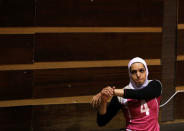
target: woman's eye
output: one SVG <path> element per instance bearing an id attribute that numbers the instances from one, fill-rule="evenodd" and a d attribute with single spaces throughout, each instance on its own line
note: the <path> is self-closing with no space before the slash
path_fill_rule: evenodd
<path id="1" fill-rule="evenodd" d="M 144 69 L 140 69 L 139 72 L 144 73 L 146 71 Z"/>
<path id="2" fill-rule="evenodd" d="M 133 70 L 132 69 L 131 74 L 136 74 L 137 72 L 137 70 Z"/>
<path id="3" fill-rule="evenodd" d="M 137 70 L 131 70 L 131 74 L 136 74 L 137 72 L 144 73 L 145 71 L 145 69 L 141 69 Z"/>

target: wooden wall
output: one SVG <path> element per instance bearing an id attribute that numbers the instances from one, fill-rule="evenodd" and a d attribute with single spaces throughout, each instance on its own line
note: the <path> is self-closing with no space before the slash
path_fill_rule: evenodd
<path id="1" fill-rule="evenodd" d="M 178 20 L 177 37 L 177 55 L 181 57 L 183 57 L 184 53 L 184 36 L 183 38 L 184 34 L 184 1 L 180 0 L 178 2 Z M 184 64 L 184 60 L 182 59 L 178 61 L 177 60 L 176 67 L 176 86 L 180 87 L 180 89 L 184 89 L 182 88 L 184 85 L 184 80 L 183 82 L 184 74 L 184 68 L 183 70 Z M 182 119 L 184 118 L 184 114 L 183 109 L 184 111 L 184 106 L 182 106 L 183 102 L 182 99 L 184 99 L 184 96 L 181 92 L 175 99 L 175 104 L 174 102 L 175 107 L 178 107 L 176 108 L 175 109 L 175 118 L 178 119 Z"/>
<path id="2" fill-rule="evenodd" d="M 27 130 L 34 131 L 74 131 L 90 131 L 106 129 L 118 129 L 124 127 L 124 119 L 121 112 L 106 126 L 102 128 L 96 125 L 96 111 L 91 107 L 90 102 L 93 95 L 107 85 L 115 85 L 120 89 L 129 82 L 127 67 L 128 61 L 135 56 L 139 56 L 145 59 L 149 65 L 150 79 L 160 79 L 162 82 L 162 67 L 161 63 L 163 31 L 164 4 L 164 0 L 136 0 L 132 1 L 112 0 L 102 0 L 98 1 L 92 0 L 25 0 L 18 0 L 14 1 L 6 0 L 0 0 L 0 60 L 0 123 L 1 121 L 0 129 L 4 131 L 13 131 L 11 130 L 23 131 Z M 176 89 L 184 89 L 184 84 L 182 79 L 184 75 L 182 67 L 184 62 L 184 44 L 183 35 L 184 31 L 183 20 L 183 5 L 182 0 L 179 0 L 178 9 L 179 11 L 177 36 L 176 84 Z M 179 94 L 174 101 L 175 108 L 174 113 L 175 119 L 184 119 L 183 109 L 180 105 L 183 94 Z"/>

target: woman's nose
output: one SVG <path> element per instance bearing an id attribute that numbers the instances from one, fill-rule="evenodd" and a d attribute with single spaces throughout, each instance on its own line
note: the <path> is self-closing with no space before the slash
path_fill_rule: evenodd
<path id="1" fill-rule="evenodd" d="M 137 72 L 136 75 L 138 77 L 140 77 L 140 72 Z"/>

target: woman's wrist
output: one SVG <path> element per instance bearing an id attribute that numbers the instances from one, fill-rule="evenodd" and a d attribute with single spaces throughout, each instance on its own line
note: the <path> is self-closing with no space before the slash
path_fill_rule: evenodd
<path id="1" fill-rule="evenodd" d="M 124 89 L 114 89 L 113 92 L 115 96 L 119 96 L 123 97 L 124 95 Z"/>

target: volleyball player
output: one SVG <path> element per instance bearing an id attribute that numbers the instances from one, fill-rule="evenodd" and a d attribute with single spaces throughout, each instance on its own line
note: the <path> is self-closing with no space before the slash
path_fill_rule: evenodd
<path id="1" fill-rule="evenodd" d="M 160 129 L 158 121 L 159 111 L 160 98 L 162 85 L 161 85 L 160 81 L 156 80 L 148 80 L 148 70 L 146 62 L 141 58 L 137 57 L 130 61 L 128 65 L 128 69 L 130 80 L 129 84 L 125 87 L 122 89 L 117 89 L 114 87 L 107 86 L 100 92 L 92 98 L 92 105 L 98 107 L 97 118 L 97 122 L 99 126 L 103 126 L 107 124 L 117 113 L 120 109 L 123 111 L 126 121 L 126 131 L 159 131 Z M 109 105 L 108 102 L 109 98 L 110 99 L 111 99 Z"/>

